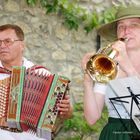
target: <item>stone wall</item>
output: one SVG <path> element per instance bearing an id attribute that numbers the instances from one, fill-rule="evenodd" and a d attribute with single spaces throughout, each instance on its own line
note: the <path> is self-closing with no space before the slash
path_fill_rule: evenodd
<path id="1" fill-rule="evenodd" d="M 84 31 L 82 27 L 79 28 L 78 31 L 72 30 L 68 30 L 63 24 L 63 19 L 54 14 L 50 14 L 46 15 L 44 10 L 40 7 L 30 7 L 26 5 L 26 0 L 0 0 L 0 25 L 8 23 L 18 24 L 25 32 L 25 37 L 26 47 L 25 51 L 24 56 L 31 60 L 35 63 L 43 65 L 47 67 L 51 72 L 60 74 L 69 77 L 71 81 L 71 92 L 74 102 L 81 101 L 80 97 L 82 96 L 83 92 L 82 79 L 83 75 L 81 69 L 81 60 L 83 56 L 86 52 L 96 52 L 96 33 L 94 30 L 88 34 Z M 88 10 L 91 11 L 95 9 L 98 11 L 103 11 L 107 7 L 111 6 L 114 3 L 119 4 L 123 0 L 113 0 L 115 1 L 107 0 L 80 0 L 79 4 Z M 124 0 L 125 3 L 132 2 L 129 0 Z M 139 2 L 138 0 L 134 0 L 135 2 Z M 104 5 L 101 4 L 104 3 Z"/>
<path id="2" fill-rule="evenodd" d="M 16 24 L 20 26 L 24 30 L 25 34 L 25 38 L 26 46 L 24 56 L 31 60 L 35 63 L 46 66 L 51 72 L 60 74 L 69 77 L 71 81 L 71 95 L 74 103 L 82 102 L 83 88 L 82 84 L 82 80 L 83 74 L 81 68 L 81 60 L 83 56 L 86 52 L 96 52 L 96 34 L 95 30 L 94 30 L 88 34 L 84 31 L 82 27 L 79 28 L 78 31 L 72 30 L 68 30 L 63 24 L 63 19 L 54 14 L 50 14 L 46 15 L 44 10 L 40 7 L 30 7 L 26 5 L 26 0 L 0 0 L 0 25 L 10 23 Z M 79 4 L 83 7 L 87 8 L 89 12 L 95 9 L 100 12 L 113 5 L 114 4 L 120 4 L 121 2 L 128 3 L 132 2 L 136 3 L 140 3 L 139 0 L 109 0 L 79 0 Z"/>
<path id="3" fill-rule="evenodd" d="M 82 94 L 82 73 L 80 63 L 82 57 L 86 52 L 91 51 L 95 52 L 95 44 L 96 32 L 92 32 L 87 35 L 81 26 L 78 31 L 73 30 L 71 31 L 66 28 L 62 23 L 64 20 L 54 14 L 46 15 L 44 10 L 38 7 L 32 8 L 34 7 L 28 7 L 24 1 L 25 0 L 0 0 L 0 18 L 1 20 L 0 25 L 8 23 L 18 24 L 25 32 L 25 37 L 26 47 L 25 51 L 24 56 L 31 60 L 35 63 L 43 65 L 47 67 L 51 72 L 60 74 L 69 77 L 71 81 L 71 92 L 75 97 L 75 101 L 78 94 Z"/>

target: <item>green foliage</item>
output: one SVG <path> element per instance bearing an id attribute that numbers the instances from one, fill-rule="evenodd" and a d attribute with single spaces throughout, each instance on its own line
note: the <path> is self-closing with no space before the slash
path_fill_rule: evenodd
<path id="1" fill-rule="evenodd" d="M 83 115 L 83 103 L 78 103 L 80 104 L 75 104 L 74 107 L 73 117 L 72 118 L 65 121 L 64 123 L 64 127 L 65 131 L 69 131 L 70 130 L 77 133 L 76 134 L 75 136 L 71 138 L 69 136 L 69 140 L 81 140 L 85 135 L 89 136 L 93 134 L 93 133 L 99 135 L 100 132 L 103 127 L 107 121 L 108 116 L 107 114 L 107 110 L 108 109 L 104 108 L 104 111 L 100 120 L 93 126 L 89 126 L 86 121 Z"/>
<path id="2" fill-rule="evenodd" d="M 34 6 L 35 6 L 36 2 L 36 0 L 26 0 L 27 4 Z"/>
<path id="3" fill-rule="evenodd" d="M 100 21 L 100 23 L 107 23 L 115 19 L 115 15 L 117 8 L 118 7 L 112 7 L 108 9 L 103 13 L 102 14 Z"/>
<path id="4" fill-rule="evenodd" d="M 95 11 L 94 11 L 90 13 L 85 9 L 79 6 L 78 5 L 78 1 L 76 0 L 40 0 L 26 0 L 27 4 L 31 6 L 35 6 L 35 5 L 39 4 L 46 10 L 46 14 L 53 13 L 59 14 L 58 15 L 63 17 L 64 20 L 63 23 L 66 26 L 70 29 L 75 29 L 76 31 L 81 24 L 87 33 L 91 31 L 92 31 L 92 29 L 98 26 L 103 23 L 106 23 L 114 19 L 115 11 L 116 11 L 116 7 L 114 7 L 110 8 L 103 13 L 98 13 Z"/>
<path id="5" fill-rule="evenodd" d="M 84 27 L 84 29 L 85 29 L 87 33 L 91 31 L 93 28 L 99 26 L 97 25 L 101 25 L 100 24 L 98 20 L 99 19 L 97 13 L 94 13 L 92 14 L 88 16 L 87 16 L 86 20 L 87 22 Z"/>

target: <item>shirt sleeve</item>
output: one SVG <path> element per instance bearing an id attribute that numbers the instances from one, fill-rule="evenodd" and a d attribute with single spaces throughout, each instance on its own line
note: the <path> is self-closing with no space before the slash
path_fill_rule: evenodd
<path id="1" fill-rule="evenodd" d="M 106 94 L 107 85 L 102 83 L 95 83 L 94 88 L 93 86 L 93 91 L 104 95 Z"/>

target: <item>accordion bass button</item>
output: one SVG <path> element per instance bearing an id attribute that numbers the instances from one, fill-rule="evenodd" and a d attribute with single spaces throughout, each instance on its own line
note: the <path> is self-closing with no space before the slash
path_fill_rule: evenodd
<path id="1" fill-rule="evenodd" d="M 62 87 L 66 87 L 66 83 L 65 85 L 63 82 Z"/>
<path id="2" fill-rule="evenodd" d="M 57 114 L 56 112 L 58 111 L 54 112 L 55 117 Z"/>
<path id="3" fill-rule="evenodd" d="M 53 125 L 54 124 L 53 121 L 50 121 L 50 124 Z"/>
<path id="4" fill-rule="evenodd" d="M 62 97 L 63 93 L 61 92 L 59 95 L 59 97 Z"/>
<path id="5" fill-rule="evenodd" d="M 57 95 L 60 91 L 60 87 L 57 87 L 56 90 Z"/>
<path id="6" fill-rule="evenodd" d="M 60 101 L 57 97 L 56 103 L 55 107 L 59 102 L 60 104 Z"/>
<path id="7" fill-rule="evenodd" d="M 49 115 L 47 116 L 48 120 L 46 121 L 50 122 L 52 119 L 52 115 Z"/>
<path id="8" fill-rule="evenodd" d="M 57 92 L 54 92 L 54 96 L 58 95 L 57 94 Z"/>

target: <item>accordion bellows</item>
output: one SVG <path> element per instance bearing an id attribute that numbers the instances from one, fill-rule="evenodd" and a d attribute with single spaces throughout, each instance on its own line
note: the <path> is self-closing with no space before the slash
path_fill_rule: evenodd
<path id="1" fill-rule="evenodd" d="M 22 67 L 14 66 L 10 75 L 10 76 L 0 80 L 0 126 L 4 127 L 8 127 L 10 131 L 10 129 L 16 129 L 20 131 L 24 131 L 35 132 L 35 134 L 39 137 L 44 138 L 48 140 L 51 140 L 52 136 L 52 132 L 54 132 L 58 126 L 58 122 L 60 121 L 58 116 L 59 112 L 58 113 L 57 105 L 63 98 L 66 93 L 67 95 L 70 80 L 66 77 L 48 73 L 48 72 L 44 67 L 40 66 L 34 66 L 31 68 L 26 70 L 25 67 L 21 66 Z M 1 71 L 3 74 L 2 70 Z"/>

